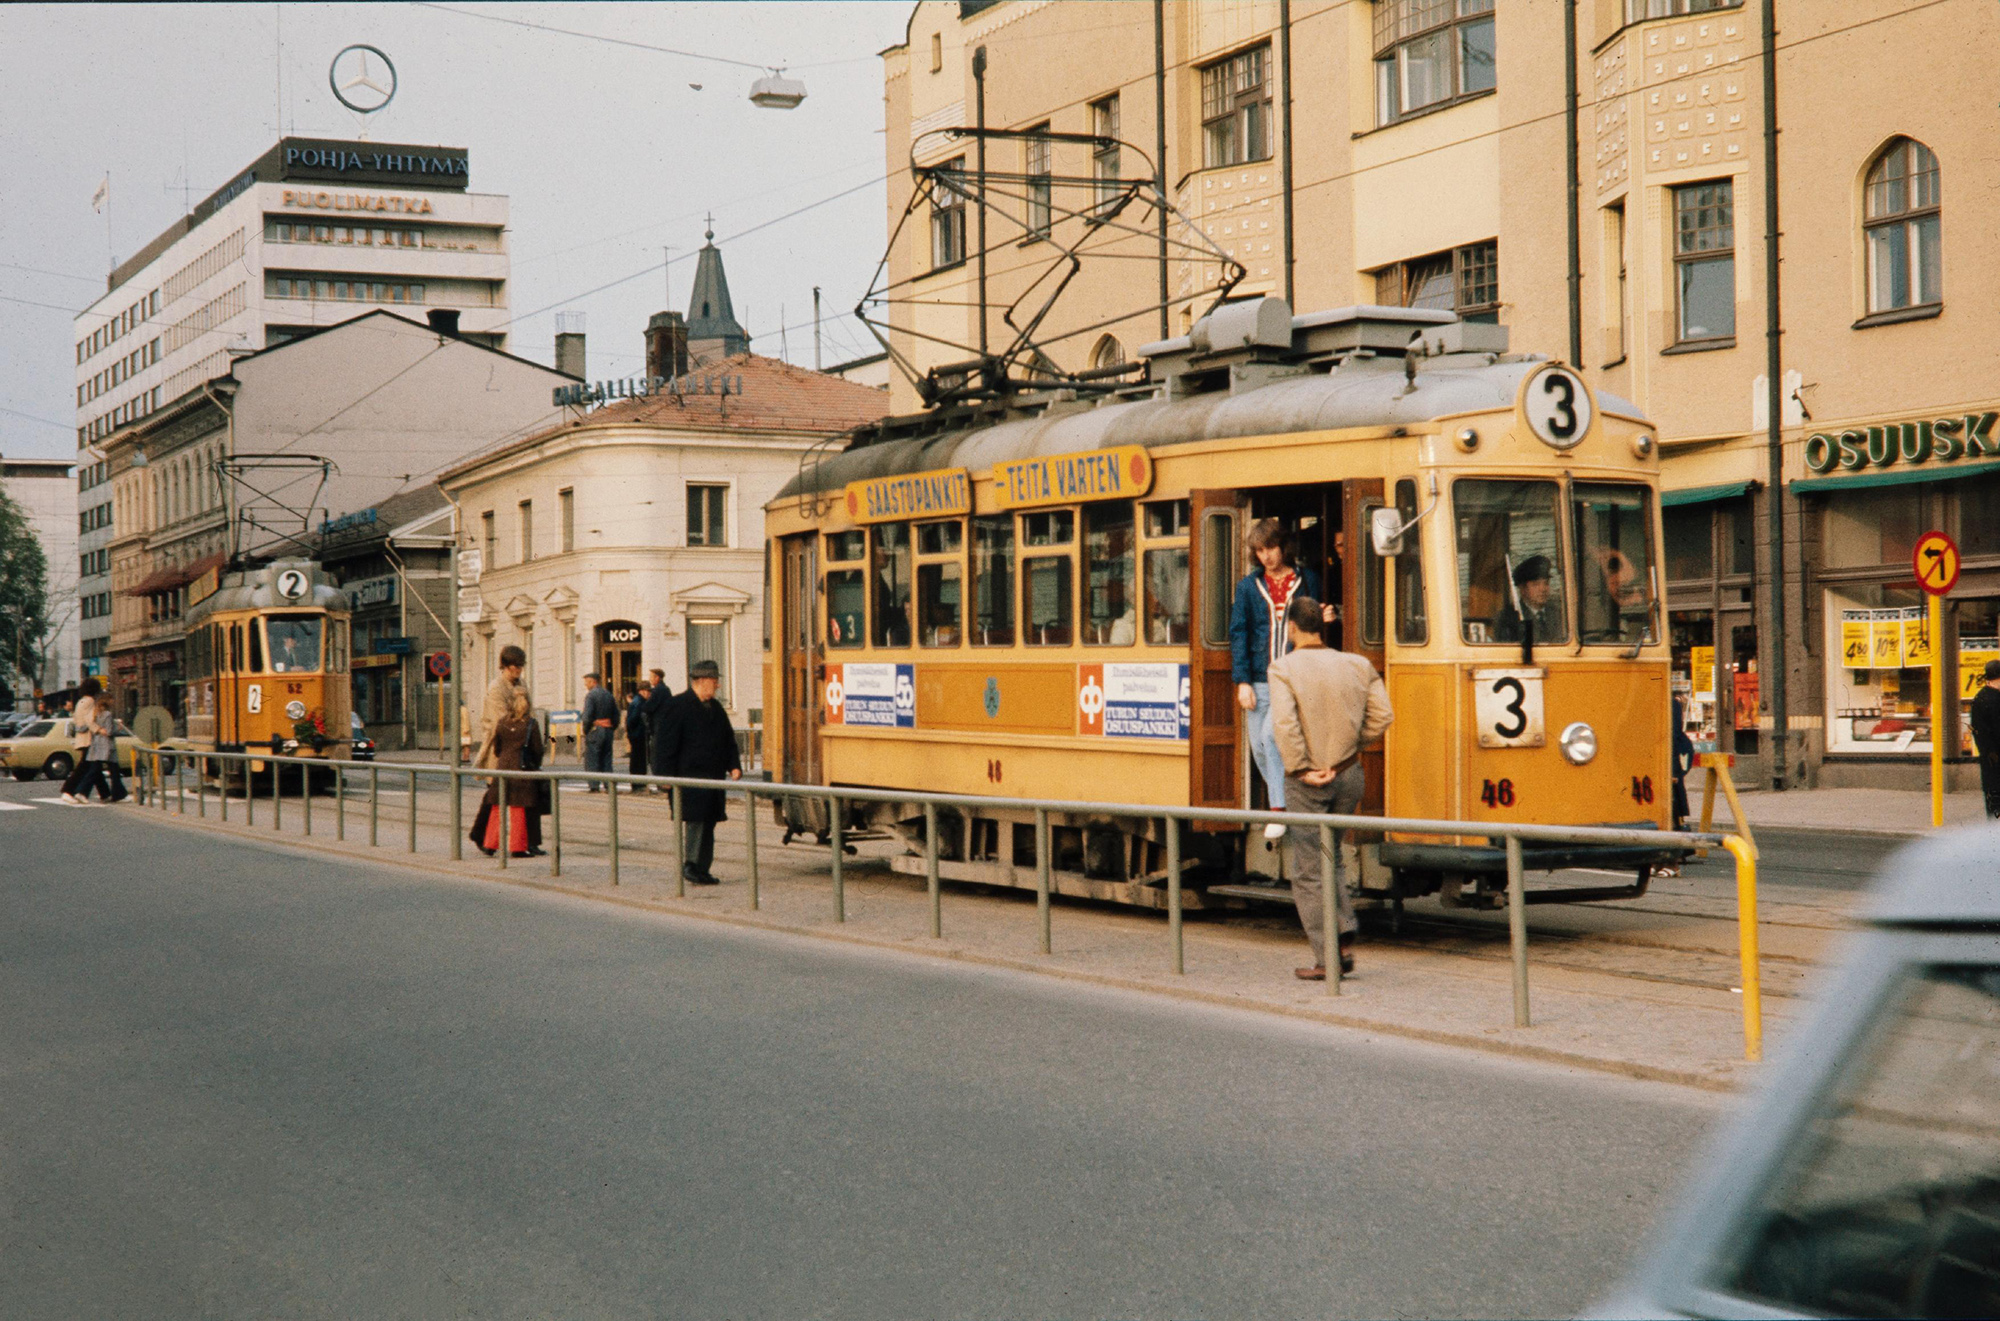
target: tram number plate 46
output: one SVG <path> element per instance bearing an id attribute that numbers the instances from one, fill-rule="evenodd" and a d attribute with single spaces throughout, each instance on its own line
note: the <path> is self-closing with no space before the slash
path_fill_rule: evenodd
<path id="1" fill-rule="evenodd" d="M 1474 670 L 1474 710 L 1478 746 L 1486 748 L 1540 747 L 1546 744 L 1543 693 L 1544 672 L 1540 667 Z"/>

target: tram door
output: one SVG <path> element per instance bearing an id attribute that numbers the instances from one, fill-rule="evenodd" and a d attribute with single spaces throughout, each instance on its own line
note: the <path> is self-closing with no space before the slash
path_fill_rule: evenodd
<path id="1" fill-rule="evenodd" d="M 1232 490 L 1198 490 L 1191 493 L 1190 581 L 1191 624 L 1189 794 L 1190 806 L 1234 808 L 1244 806 L 1244 756 L 1232 671 L 1229 631 L 1231 604 L 1236 583 L 1242 574 L 1242 550 L 1246 504 L 1242 493 Z M 1216 829 L 1241 829 L 1217 824 Z"/>
<path id="2" fill-rule="evenodd" d="M 1374 554 L 1368 528 L 1371 511 L 1384 505 L 1384 484 L 1381 478 L 1355 478 L 1341 483 L 1341 523 L 1344 546 L 1338 567 L 1343 575 L 1339 596 L 1342 617 L 1341 644 L 1343 649 L 1365 656 L 1378 673 L 1384 672 L 1385 603 L 1384 562 Z M 1379 742 L 1361 753 L 1366 785 L 1359 812 L 1380 815 L 1384 809 L 1384 749 Z M 1330 584 L 1327 595 L 1335 595 Z"/>
<path id="3" fill-rule="evenodd" d="M 824 680 L 816 622 L 818 587 L 816 535 L 810 533 L 781 539 L 782 588 L 783 780 L 794 785 L 820 783 L 820 730 L 823 709 L 821 687 Z"/>
<path id="4" fill-rule="evenodd" d="M 621 704 L 637 689 L 641 677 L 642 635 L 640 625 L 627 621 L 613 621 L 599 626 L 599 670 L 607 688 Z"/>

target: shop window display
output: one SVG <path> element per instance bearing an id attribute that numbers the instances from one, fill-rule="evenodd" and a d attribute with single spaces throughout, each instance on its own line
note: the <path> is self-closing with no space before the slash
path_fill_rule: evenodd
<path id="1" fill-rule="evenodd" d="M 1930 670 L 1934 657 L 1928 613 L 1922 592 L 1873 584 L 1854 584 L 1826 590 L 1825 617 L 1828 632 L 1827 719 L 1829 752 L 1928 752 L 1931 743 Z"/>

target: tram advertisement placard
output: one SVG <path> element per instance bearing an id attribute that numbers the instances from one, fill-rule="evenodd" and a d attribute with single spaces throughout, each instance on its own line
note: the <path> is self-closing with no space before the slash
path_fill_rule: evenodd
<path id="1" fill-rule="evenodd" d="M 1141 446 L 1119 447 L 1024 459 L 996 464 L 992 470 L 992 495 L 997 508 L 1006 510 L 1114 499 L 1133 499 L 1149 493 L 1153 480 L 1153 465 L 1149 453 Z"/>
<path id="2" fill-rule="evenodd" d="M 828 724 L 862 727 L 910 728 L 915 726 L 914 666 L 910 664 L 880 663 L 846 663 L 828 666 L 825 696 Z"/>
<path id="3" fill-rule="evenodd" d="M 970 473 L 961 467 L 850 482 L 845 489 L 845 501 L 849 520 L 862 524 L 967 514 L 971 509 Z"/>
<path id="4" fill-rule="evenodd" d="M 1191 713 L 1188 665 L 1171 663 L 1103 663 L 1079 665 L 1077 688 L 1080 733 L 1091 736 L 1177 740 L 1189 738 Z"/>

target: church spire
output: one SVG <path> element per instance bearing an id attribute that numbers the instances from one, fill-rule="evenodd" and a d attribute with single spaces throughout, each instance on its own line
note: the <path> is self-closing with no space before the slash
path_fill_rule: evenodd
<path id="1" fill-rule="evenodd" d="M 687 315 L 689 353 L 697 360 L 749 352 L 748 336 L 735 318 L 720 250 L 714 246 L 713 218 L 706 217 L 705 245 L 700 249 Z"/>

